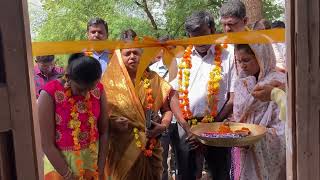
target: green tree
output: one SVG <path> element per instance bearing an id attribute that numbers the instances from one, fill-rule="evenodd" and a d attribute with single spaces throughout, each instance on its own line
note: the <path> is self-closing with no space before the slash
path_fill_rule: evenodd
<path id="1" fill-rule="evenodd" d="M 41 0 L 45 14 L 45 20 L 42 15 L 42 25 L 34 26 L 36 34 L 35 40 L 40 41 L 77 40 L 86 39 L 86 25 L 88 20 L 93 17 L 101 17 L 107 20 L 109 27 L 109 34 L 111 39 L 116 39 L 123 29 L 131 28 L 135 30 L 139 36 L 151 36 L 158 37 L 165 34 L 168 34 L 175 38 L 180 38 L 185 36 L 184 27 L 184 19 L 196 10 L 208 10 L 214 15 L 218 30 L 221 30 L 219 23 L 219 9 L 224 0 L 140 0 L 122 0 L 120 1 L 114 0 Z M 272 21 L 280 18 L 284 11 L 283 7 L 277 4 L 272 0 L 263 0 L 263 14 L 265 18 Z M 31 23 L 38 19 L 33 17 Z"/>

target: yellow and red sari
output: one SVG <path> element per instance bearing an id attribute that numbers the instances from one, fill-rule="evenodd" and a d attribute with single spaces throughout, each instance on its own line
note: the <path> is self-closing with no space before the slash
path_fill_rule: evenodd
<path id="1" fill-rule="evenodd" d="M 132 82 L 121 57 L 120 51 L 118 49 L 110 62 L 107 70 L 102 79 L 108 98 L 108 103 L 111 110 L 109 149 L 107 157 L 106 173 L 114 180 L 129 180 L 133 179 L 148 180 L 160 180 L 162 172 L 162 150 L 159 141 L 157 143 L 154 149 L 151 157 L 146 157 L 141 149 L 137 147 L 133 129 L 136 128 L 139 130 L 140 139 L 143 147 L 145 146 L 147 141 L 145 133 L 145 108 L 147 105 L 146 97 L 147 97 L 143 81 L 141 81 L 135 88 Z M 145 75 L 150 80 L 154 102 L 152 109 L 154 112 L 158 112 L 161 107 L 167 100 L 172 87 L 154 72 L 146 72 Z M 124 117 L 129 119 L 129 130 L 125 133 L 116 131 L 112 129 L 114 121 L 119 117 Z"/>

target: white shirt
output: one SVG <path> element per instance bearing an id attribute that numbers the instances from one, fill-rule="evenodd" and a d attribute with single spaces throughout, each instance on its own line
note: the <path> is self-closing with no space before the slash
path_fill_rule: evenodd
<path id="1" fill-rule="evenodd" d="M 165 66 L 162 59 L 149 66 L 150 70 L 151 70 L 157 73 L 157 74 L 168 82 L 169 78 L 169 75 L 167 67 Z"/>
<path id="2" fill-rule="evenodd" d="M 205 111 L 208 109 L 207 100 L 207 83 L 209 79 L 209 74 L 212 69 L 215 68 L 214 61 L 214 45 L 213 44 L 208 51 L 207 56 L 201 57 L 193 47 L 191 58 L 192 67 L 190 70 L 190 78 L 189 85 L 188 89 L 189 93 L 190 109 L 194 117 L 202 117 L 206 115 Z M 223 50 L 221 58 L 222 58 L 222 74 L 223 76 L 220 82 L 219 98 L 218 107 L 218 111 L 220 111 L 229 98 L 227 96 L 228 92 L 234 92 L 234 84 L 236 77 L 234 71 L 234 50 L 233 46 L 228 45 L 228 48 Z M 175 90 L 178 90 L 178 76 L 170 83 Z M 178 65 L 182 60 L 181 58 L 176 60 Z"/>

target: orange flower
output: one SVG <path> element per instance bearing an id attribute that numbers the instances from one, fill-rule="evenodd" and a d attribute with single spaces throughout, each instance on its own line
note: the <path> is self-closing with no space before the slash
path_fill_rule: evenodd
<path id="1" fill-rule="evenodd" d="M 73 153 L 77 156 L 80 156 L 80 151 L 76 151 Z"/>
<path id="2" fill-rule="evenodd" d="M 76 160 L 76 166 L 79 167 L 83 165 L 83 161 L 81 159 L 77 159 L 79 160 Z"/>
<path id="3" fill-rule="evenodd" d="M 153 95 L 152 94 L 152 89 L 150 88 L 147 89 L 147 94 Z"/>

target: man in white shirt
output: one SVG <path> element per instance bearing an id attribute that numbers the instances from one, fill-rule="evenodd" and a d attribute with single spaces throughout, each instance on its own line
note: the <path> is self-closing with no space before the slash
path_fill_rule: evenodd
<path id="1" fill-rule="evenodd" d="M 216 54 L 215 45 L 195 45 L 192 49 L 190 57 L 191 59 L 191 64 L 188 90 L 189 94 L 190 109 L 192 114 L 192 119 L 200 120 L 211 113 L 208 110 L 208 105 L 207 100 L 209 75 L 213 68 L 216 68 L 215 55 Z M 233 105 L 229 95 L 233 93 L 233 85 L 234 81 L 233 72 L 234 67 L 233 62 L 233 51 L 223 48 L 221 52 L 221 71 L 222 78 L 219 84 L 220 85 L 219 92 L 217 96 L 218 101 L 217 106 L 218 115 L 214 117 L 215 121 L 222 121 L 228 117 L 231 114 Z M 199 151 L 193 149 L 194 141 L 190 141 L 190 136 L 179 124 L 178 128 L 180 139 L 177 150 L 177 155 L 178 180 L 195 180 L 202 169 L 201 165 L 202 161 L 197 163 L 197 158 L 201 156 Z M 208 146 L 204 146 L 205 150 L 204 154 L 208 167 L 209 172 L 213 179 L 224 180 L 230 180 L 230 175 L 229 174 L 231 165 L 230 148 L 221 148 Z M 185 24 L 185 28 L 189 36 L 192 37 L 208 35 L 215 33 L 215 28 L 213 16 L 209 13 L 204 11 L 196 12 L 186 19 Z M 182 89 L 180 88 L 178 75 L 171 83 L 172 87 L 176 90 Z M 177 59 L 177 63 L 172 63 L 179 65 L 182 59 Z"/>
<path id="2" fill-rule="evenodd" d="M 103 19 L 99 18 L 92 18 L 94 19 L 90 19 L 87 24 L 87 36 L 88 40 L 95 41 L 99 41 L 108 39 L 108 25 Z M 101 66 L 102 72 L 106 72 L 105 71 L 109 62 L 109 51 L 107 50 L 103 50 L 105 51 L 98 52 L 94 51 L 92 56 L 99 61 Z"/>

